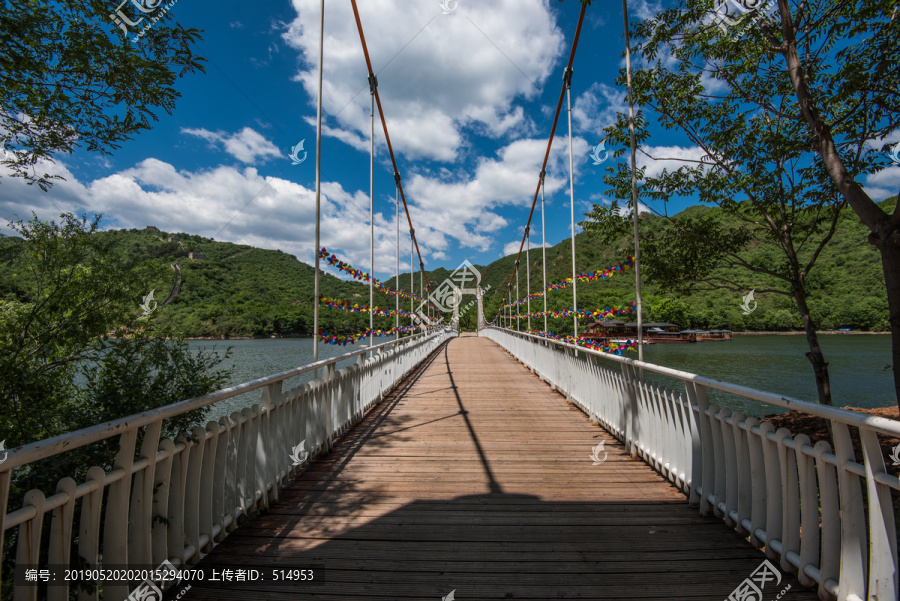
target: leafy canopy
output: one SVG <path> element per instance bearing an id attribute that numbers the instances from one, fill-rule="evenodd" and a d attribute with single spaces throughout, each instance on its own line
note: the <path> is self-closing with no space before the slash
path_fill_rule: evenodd
<path id="1" fill-rule="evenodd" d="M 167 12 L 135 43 L 132 36 L 125 36 L 109 15 L 116 10 L 115 0 L 86 0 L 73 2 L 22 0 L 8 0 L 0 14 L 0 139 L 6 151 L 1 162 L 12 171 L 13 176 L 22 177 L 46 190 L 60 176 L 39 172 L 39 160 L 53 160 L 54 155 L 72 153 L 76 147 L 107 154 L 151 125 L 161 110 L 171 114 L 180 93 L 173 88 L 177 78 L 195 71 L 203 71 L 203 59 L 193 54 L 192 47 L 199 39 L 199 30 L 184 28 L 173 22 L 173 12 Z M 159 8 L 148 17 L 164 12 Z"/>
<path id="2" fill-rule="evenodd" d="M 141 317 L 140 301 L 153 286 L 163 287 L 171 276 L 164 263 L 157 260 L 128 260 L 114 238 L 96 235 L 99 215 L 90 220 L 64 213 L 60 222 L 18 221 L 12 226 L 22 239 L 0 239 L 0 391 L 0 440 L 7 440 L 9 446 L 18 446 L 217 390 L 227 374 L 214 369 L 221 359 L 211 354 L 193 355 L 175 331 L 159 329 Z"/>

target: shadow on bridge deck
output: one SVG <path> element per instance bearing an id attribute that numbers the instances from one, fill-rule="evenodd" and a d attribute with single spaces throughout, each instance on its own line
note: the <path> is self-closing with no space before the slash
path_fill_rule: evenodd
<path id="1" fill-rule="evenodd" d="M 765 557 L 719 520 L 704 518 L 687 505 L 686 498 L 646 464 L 627 455 L 621 445 L 495 344 L 485 338 L 461 337 L 439 350 L 339 442 L 332 454 L 317 461 L 286 488 L 269 512 L 244 524 L 200 563 L 208 569 L 258 568 L 265 581 L 195 584 L 182 600 L 253 600 L 440 599 L 455 590 L 455 599 L 724 600 L 757 568 Z M 793 575 L 785 574 L 779 586 L 769 581 L 763 599 L 774 599 L 790 583 L 786 601 L 815 600 L 814 592 L 802 589 Z M 272 570 L 313 569 L 313 581 L 273 581 Z M 591 448 L 604 439 L 608 459 L 597 466 L 590 458 Z"/>

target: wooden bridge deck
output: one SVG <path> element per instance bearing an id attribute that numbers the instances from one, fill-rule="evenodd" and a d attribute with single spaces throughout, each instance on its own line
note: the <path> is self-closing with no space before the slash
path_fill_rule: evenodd
<path id="1" fill-rule="evenodd" d="M 441 599 L 453 591 L 459 599 L 723 600 L 758 567 L 765 557 L 717 519 L 703 518 L 686 503 L 685 497 L 643 462 L 628 457 L 621 445 L 494 343 L 484 338 L 460 337 L 441 349 L 337 444 L 333 453 L 315 462 L 287 488 L 269 512 L 243 525 L 201 562 L 207 568 L 258 569 L 265 581 L 195 583 L 182 600 L 368 600 Z M 790 583 L 786 601 L 814 601 L 816 594 L 801 587 L 793 576 L 785 573 L 781 584 L 768 583 L 763 599 L 773 599 Z M 313 581 L 273 581 L 273 570 L 313 570 Z M 592 446 L 605 439 L 609 459 L 596 466 L 589 457 Z"/>

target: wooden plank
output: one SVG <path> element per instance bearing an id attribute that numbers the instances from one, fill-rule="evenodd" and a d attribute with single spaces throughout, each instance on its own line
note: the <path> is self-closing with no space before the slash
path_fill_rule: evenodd
<path id="1" fill-rule="evenodd" d="M 627 455 L 623 446 L 497 346 L 484 338 L 460 337 L 441 349 L 336 444 L 332 454 L 319 459 L 282 491 L 268 512 L 246 522 L 200 562 L 205 569 L 257 569 L 264 579 L 256 582 L 195 582 L 182 601 L 270 600 L 274 601 L 440 599 L 454 589 L 456 599 L 723 600 L 764 561 L 764 555 L 717 519 L 705 518 L 687 505 L 686 497 L 649 466 Z M 791 600 L 814 601 L 815 592 L 801 587 L 793 575 L 784 574 L 780 586 L 768 585 L 763 596 L 773 599 L 789 583 Z M 314 581 L 274 581 L 273 569 L 313 569 Z M 594 466 L 589 453 L 603 439 L 608 460 Z M 167 594 L 173 600 L 180 587 Z"/>

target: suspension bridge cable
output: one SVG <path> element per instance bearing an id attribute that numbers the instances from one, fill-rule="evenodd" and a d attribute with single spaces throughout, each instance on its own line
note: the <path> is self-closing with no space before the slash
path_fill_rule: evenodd
<path id="1" fill-rule="evenodd" d="M 375 272 L 374 245 L 374 156 L 375 152 L 374 139 L 374 94 L 377 83 L 375 79 L 374 75 L 369 75 L 369 81 L 371 101 L 370 118 L 370 207 L 369 215 L 370 223 L 370 272 L 372 276 L 369 283 L 369 290 L 370 294 L 369 307 L 374 306 L 374 276 Z M 369 329 L 374 331 L 374 313 L 370 311 L 370 324 Z M 370 348 L 374 346 L 374 336 L 370 336 Z"/>
<path id="2" fill-rule="evenodd" d="M 519 280 L 519 274 L 518 272 L 519 262 L 517 259 L 516 264 L 516 297 L 518 298 L 520 297 Z M 517 308 L 516 325 L 516 329 L 521 330 L 519 315 L 519 312 Z"/>
<path id="3" fill-rule="evenodd" d="M 560 94 L 546 150 L 541 169 L 542 176 L 539 180 L 527 222 L 525 227 L 530 226 L 536 206 L 538 197 L 541 191 L 548 161 L 558 123 L 559 118 L 566 95 L 567 88 L 564 81 Z M 571 71 L 586 11 L 587 5 L 583 3 L 581 10 L 566 69 L 567 72 Z M 506 294 L 501 301 L 501 308 L 511 293 L 512 282 L 515 277 L 515 271 L 511 275 Z M 525 236 L 523 236 L 522 242 L 516 260 L 516 270 L 525 242 Z M 351 0 L 355 4 L 355 0 Z"/>
<path id="4" fill-rule="evenodd" d="M 397 248 L 396 261 L 396 277 L 397 287 L 399 290 L 400 278 L 400 237 L 399 200 L 399 185 L 396 191 L 396 244 Z M 395 295 L 396 307 L 395 331 L 399 328 L 399 318 L 400 304 L 399 295 Z M 396 339 L 399 340 L 399 332 L 397 332 Z"/>
<path id="5" fill-rule="evenodd" d="M 573 335 L 577 340 L 578 334 L 577 309 L 577 281 L 576 258 L 575 220 L 574 193 L 574 165 L 573 142 L 572 119 L 571 86 L 571 80 L 573 72 L 570 66 L 566 72 L 564 79 L 568 108 L 569 151 L 570 185 L 571 233 L 572 267 L 573 305 L 575 313 L 573 317 Z M 579 354 L 576 349 L 576 356 Z"/>
<path id="6" fill-rule="evenodd" d="M 545 193 L 544 183 L 546 172 L 542 170 L 540 176 L 541 202 L 542 237 L 542 253 L 543 291 L 544 327 L 543 331 L 548 331 L 547 304 L 546 291 L 547 285 L 546 262 L 546 243 L 544 199 Z"/>
<path id="7" fill-rule="evenodd" d="M 640 274 L 639 217 L 637 193 L 636 156 L 636 144 L 634 120 L 634 109 L 632 89 L 630 38 L 628 24 L 627 0 L 623 0 L 624 32 L 626 51 L 626 69 L 629 106 L 629 130 L 630 134 L 632 205 L 634 224 L 634 238 L 635 250 L 634 261 L 636 284 L 637 322 L 638 348 L 639 360 L 643 361 L 642 305 L 641 283 Z"/>
<path id="8" fill-rule="evenodd" d="M 313 362 L 318 362 L 319 332 L 320 256 L 321 186 L 321 155 L 322 121 L 323 75 L 324 30 L 325 0 L 321 0 L 319 31 L 318 82 L 317 116 L 316 151 L 316 161 L 315 178 L 316 182 L 315 203 L 315 253 L 314 306 L 313 344 L 314 348 Z M 314 372 L 314 378 L 319 377 L 317 368 Z"/>
<path id="9" fill-rule="evenodd" d="M 526 238 L 527 242 L 526 249 L 526 293 L 528 297 L 527 307 L 528 317 L 527 326 L 529 333 L 531 330 L 531 314 L 530 297 L 531 295 L 530 290 L 530 226 L 526 226 Z"/>
<path id="10" fill-rule="evenodd" d="M 415 235 L 408 206 L 399 176 L 399 172 L 388 131 L 375 76 L 368 50 L 356 0 L 350 0 L 359 33 L 370 80 L 374 80 L 374 97 L 377 104 L 386 140 L 387 147 L 390 155 L 397 183 L 410 229 L 410 233 L 420 264 L 421 269 L 424 273 L 424 262 Z M 425 275 L 427 291 L 431 292 L 430 283 Z"/>

